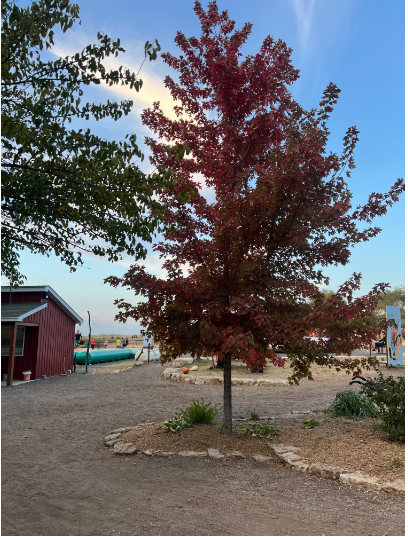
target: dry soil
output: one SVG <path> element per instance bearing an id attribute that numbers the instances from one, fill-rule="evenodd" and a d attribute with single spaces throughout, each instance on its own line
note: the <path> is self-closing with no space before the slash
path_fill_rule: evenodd
<path id="1" fill-rule="evenodd" d="M 177 407 L 187 407 L 197 396 L 216 403 L 222 403 L 222 387 L 168 383 L 160 379 L 161 365 L 152 363 L 117 374 L 60 376 L 15 387 L 2 388 L 2 535 L 402 535 L 404 531 L 404 498 L 384 492 L 372 492 L 300 474 L 278 466 L 253 462 L 244 464 L 234 461 L 194 460 L 177 457 L 169 459 L 113 455 L 103 444 L 103 438 L 113 429 L 146 421 L 161 422 L 172 415 Z M 310 410 L 327 408 L 338 390 L 347 387 L 343 380 L 336 382 L 303 382 L 299 387 L 233 388 L 233 417 L 246 417 L 253 409 L 261 415 L 285 414 L 293 410 Z"/>

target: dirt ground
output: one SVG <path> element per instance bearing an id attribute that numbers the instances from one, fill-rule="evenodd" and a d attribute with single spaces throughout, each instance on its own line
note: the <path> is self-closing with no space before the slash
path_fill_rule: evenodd
<path id="1" fill-rule="evenodd" d="M 216 404 L 222 402 L 222 386 L 201 386 L 164 382 L 160 377 L 163 368 L 155 362 L 117 374 L 60 376 L 15 387 L 2 388 L 2 535 L 404 535 L 404 498 L 384 492 L 374 492 L 297 473 L 279 466 L 223 460 L 195 460 L 176 457 L 169 459 L 113 455 L 103 444 L 103 438 L 113 429 L 146 421 L 161 422 L 173 415 L 176 408 L 189 406 L 194 398 L 201 397 Z M 338 390 L 349 387 L 341 378 L 336 381 L 303 381 L 300 386 L 260 388 L 233 387 L 233 413 L 235 418 L 248 416 L 253 410 L 262 415 L 277 415 L 295 411 L 328 408 Z"/>

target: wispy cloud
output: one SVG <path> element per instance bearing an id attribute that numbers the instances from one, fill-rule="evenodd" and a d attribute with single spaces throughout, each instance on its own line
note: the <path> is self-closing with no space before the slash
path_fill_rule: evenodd
<path id="1" fill-rule="evenodd" d="M 295 14 L 296 22 L 300 45 L 303 53 L 307 51 L 310 41 L 315 13 L 316 0 L 290 0 L 290 3 Z"/>
<path id="2" fill-rule="evenodd" d="M 132 99 L 134 103 L 132 112 L 138 115 L 146 108 L 151 107 L 155 101 L 160 101 L 162 109 L 166 116 L 172 119 L 176 118 L 173 108 L 176 103 L 172 98 L 170 92 L 165 86 L 163 81 L 165 76 L 169 73 L 169 68 L 159 59 L 150 64 L 147 59 L 144 63 L 139 76 L 143 81 L 143 86 L 139 92 L 126 86 L 101 84 L 98 89 L 114 94 L 121 98 Z M 119 68 L 122 65 L 137 74 L 144 60 L 143 50 L 145 45 L 139 41 L 125 45 L 126 50 L 126 54 L 120 54 L 117 58 L 111 57 L 104 59 L 104 64 L 106 68 L 114 70 Z M 55 56 L 62 57 L 71 56 L 94 40 L 91 36 L 87 35 L 83 30 L 75 30 L 69 34 L 63 35 L 50 52 Z"/>

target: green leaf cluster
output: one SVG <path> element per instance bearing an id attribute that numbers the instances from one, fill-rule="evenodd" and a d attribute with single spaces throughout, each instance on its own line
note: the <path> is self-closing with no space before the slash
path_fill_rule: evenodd
<path id="1" fill-rule="evenodd" d="M 121 141 L 108 141 L 93 134 L 89 128 L 70 129 L 71 121 L 111 118 L 115 121 L 129 114 L 133 104 L 132 100 L 110 101 L 103 103 L 82 102 L 85 88 L 92 85 L 121 85 L 139 91 L 143 85 L 137 74 L 122 66 L 115 69 L 107 69 L 103 60 L 125 52 L 118 39 L 113 39 L 102 33 L 97 33 L 98 43 L 88 45 L 80 52 L 53 60 L 44 60 L 42 52 L 54 46 L 54 27 L 66 32 L 79 18 L 79 7 L 66 0 L 36 0 L 27 7 L 20 7 L 15 0 L 5 0 L 2 4 L 1 90 L 2 102 L 2 273 L 15 284 L 21 284 L 25 278 L 20 271 L 19 252 L 25 249 L 44 255 L 55 254 L 73 270 L 81 263 L 81 254 L 86 251 L 99 256 L 107 256 L 109 261 L 117 261 L 123 252 L 138 258 L 145 257 L 146 250 L 138 239 L 150 242 L 163 210 L 153 201 L 152 196 L 169 184 L 169 174 L 162 169 L 149 176 L 141 172 L 134 159 L 144 159 L 133 133 Z M 156 39 L 155 43 L 145 43 L 145 57 L 155 60 L 160 47 Z"/>
<path id="2" fill-rule="evenodd" d="M 253 436 L 264 436 L 269 437 L 272 435 L 279 436 L 280 431 L 276 429 L 271 425 L 263 425 L 257 422 L 245 421 L 238 429 L 243 430 L 246 435 Z"/>
<path id="3" fill-rule="evenodd" d="M 362 392 L 378 409 L 378 414 L 381 421 L 381 429 L 388 433 L 391 439 L 401 443 L 405 442 L 405 377 L 395 377 L 389 376 L 385 378 L 380 371 L 377 378 L 368 380 L 362 388 Z"/>
<path id="4" fill-rule="evenodd" d="M 194 425 L 189 421 L 185 411 L 175 411 L 175 417 L 165 420 L 163 424 L 166 429 L 173 435 L 171 436 L 177 436 L 182 429 L 190 427 Z"/>

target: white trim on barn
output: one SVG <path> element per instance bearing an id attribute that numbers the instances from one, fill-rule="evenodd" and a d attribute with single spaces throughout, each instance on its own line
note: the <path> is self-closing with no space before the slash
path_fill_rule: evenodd
<path id="1" fill-rule="evenodd" d="M 75 320 L 76 324 L 82 325 L 83 320 L 63 299 L 49 286 L 21 286 L 17 288 L 11 288 L 11 293 L 20 292 L 40 292 L 49 293 L 54 301 L 60 306 L 62 310 L 66 312 L 69 316 Z M 10 286 L 2 286 L 1 289 L 2 292 L 7 292 L 10 290 Z"/>

